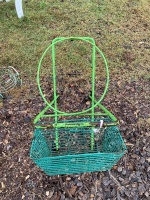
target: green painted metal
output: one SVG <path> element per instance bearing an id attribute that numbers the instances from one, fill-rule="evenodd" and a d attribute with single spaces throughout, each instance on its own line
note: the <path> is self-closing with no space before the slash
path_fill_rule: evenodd
<path id="1" fill-rule="evenodd" d="M 120 134 L 120 132 L 116 125 L 118 124 L 117 118 L 107 109 L 101 104 L 101 102 L 105 96 L 108 88 L 109 80 L 109 72 L 107 62 L 105 57 L 101 50 L 96 46 L 93 38 L 85 37 L 61 37 L 59 38 L 55 38 L 43 53 L 38 65 L 37 80 L 39 91 L 46 105 L 46 107 L 35 117 L 34 122 L 35 127 L 33 140 L 30 152 L 30 157 L 46 174 L 50 175 L 67 174 L 87 172 L 102 171 L 109 170 L 123 156 L 126 151 L 126 147 Z M 90 97 L 91 101 L 91 108 L 77 112 L 64 112 L 59 110 L 57 105 L 58 101 L 57 88 L 57 82 L 56 78 L 57 74 L 56 69 L 56 60 L 55 44 L 63 42 L 66 40 L 82 40 L 92 45 L 92 59 L 91 84 L 92 92 Z M 53 92 L 54 99 L 50 102 L 48 102 L 42 91 L 41 86 L 40 77 L 42 62 L 49 49 L 52 49 L 52 58 Z M 95 86 L 96 64 L 96 51 L 98 51 L 103 59 L 105 64 L 106 77 L 107 77 L 104 91 L 99 100 L 95 100 Z M 54 112 L 50 114 L 46 114 L 50 108 Z M 101 111 L 95 112 L 95 107 L 99 107 Z M 66 117 L 71 117 L 67 121 Z M 76 117 L 72 120 L 72 116 Z M 63 117 L 65 120 L 62 120 Z"/>
<path id="2" fill-rule="evenodd" d="M 117 118 L 107 109 L 101 104 L 99 102 L 98 107 L 102 108 L 100 109 L 103 110 L 105 113 L 106 114 L 110 117 L 112 121 L 116 122 L 117 120 Z M 94 102 L 97 103 L 97 102 L 94 98 Z M 91 98 L 92 98 L 92 97 L 91 96 Z"/>
<path id="3" fill-rule="evenodd" d="M 70 37 L 66 38 L 62 37 L 63 38 L 57 38 L 53 40 L 51 45 L 49 45 L 42 55 L 40 60 L 39 62 L 37 76 L 37 80 L 39 91 L 44 101 L 48 106 L 49 104 L 49 108 L 53 109 L 55 113 L 61 113 L 66 115 L 64 116 L 73 116 L 82 114 L 92 110 L 93 109 L 102 101 L 106 94 L 108 89 L 109 81 L 109 71 L 107 61 L 103 53 L 95 44 L 95 42 L 93 38 L 85 37 Z M 55 46 L 58 42 L 62 42 L 66 40 L 82 40 L 86 42 L 91 44 L 93 48 L 92 55 L 92 94 L 92 106 L 89 108 L 80 112 L 68 113 L 61 111 L 57 109 L 57 104 L 56 100 L 55 103 L 54 107 L 49 103 L 45 97 L 41 88 L 40 75 L 41 68 L 42 64 L 42 62 L 45 56 L 49 49 L 52 49 L 52 59 L 53 77 L 53 81 L 54 97 L 55 100 L 56 96 L 56 81 L 55 76 L 56 78 L 55 67 L 55 51 L 54 44 Z M 105 64 L 106 74 L 107 80 L 106 78 L 106 83 L 104 91 L 102 95 L 95 105 L 93 102 L 94 102 L 94 91 L 95 79 L 94 81 L 95 73 L 95 53 L 94 55 L 95 50 L 93 49 L 95 49 L 99 52 L 103 59 Z"/>
<path id="4" fill-rule="evenodd" d="M 61 128 L 57 130 L 61 136 L 59 139 L 59 150 L 56 150 L 55 145 L 55 129 L 44 129 L 36 128 L 34 134 L 34 138 L 32 144 L 30 155 L 32 159 L 46 174 L 50 175 L 67 174 L 87 172 L 102 171 L 111 169 L 113 165 L 115 165 L 118 160 L 123 156 L 126 151 L 126 147 L 121 137 L 119 129 L 115 126 L 111 126 L 103 129 L 101 131 L 94 139 L 93 149 L 91 149 L 91 135 L 92 129 L 91 127 L 71 128 Z"/>
<path id="5" fill-rule="evenodd" d="M 49 109 L 49 105 L 48 105 L 35 117 L 34 122 L 35 125 L 40 119 L 41 118 L 43 117 L 45 112 Z M 53 104 L 55 100 L 54 100 L 50 103 Z M 56 96 L 56 100 L 58 97 L 59 96 Z M 48 115 L 47 117 L 49 117 Z"/>
<path id="6" fill-rule="evenodd" d="M 51 122 L 47 123 L 41 123 L 43 124 L 39 123 L 35 124 L 35 127 L 38 128 L 44 129 L 47 128 L 73 128 L 78 127 L 76 128 L 91 127 L 95 127 L 99 126 L 99 122 L 100 121 L 96 122 L 92 120 L 91 122 L 87 121 L 83 121 L 85 120 L 81 121 L 67 122 L 63 121 L 59 122 L 60 121 L 49 123 Z M 118 124 L 118 120 L 116 123 L 112 122 L 108 122 L 103 124 L 104 127 L 109 126 L 119 125 Z M 106 118 L 102 118 L 103 121 Z"/>

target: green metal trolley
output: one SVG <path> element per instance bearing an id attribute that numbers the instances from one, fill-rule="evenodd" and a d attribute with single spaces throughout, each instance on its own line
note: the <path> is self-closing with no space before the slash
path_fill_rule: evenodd
<path id="1" fill-rule="evenodd" d="M 101 103 L 105 96 L 108 89 L 109 81 L 109 71 L 107 62 L 105 57 L 101 50 L 97 47 L 93 38 L 85 37 L 60 37 L 54 39 L 44 52 L 39 62 L 37 76 L 37 80 L 39 91 L 46 105 L 44 109 L 35 117 L 34 122 L 35 127 L 30 154 L 31 159 L 48 175 L 69 174 L 99 171 L 103 171 L 111 169 L 124 154 L 126 151 L 126 147 L 117 126 L 118 121 L 114 115 L 109 110 L 104 107 Z M 61 111 L 59 108 L 59 98 L 61 98 L 58 93 L 58 81 L 56 61 L 56 48 L 57 44 L 61 44 L 66 41 L 77 41 L 80 45 L 80 41 L 84 42 L 91 46 L 92 55 L 91 74 L 91 92 L 89 96 L 90 106 L 85 109 L 80 110 L 76 112 L 71 112 Z M 52 60 L 51 69 L 53 98 L 50 102 L 42 91 L 40 74 L 41 74 L 42 63 L 47 53 L 51 48 L 51 56 Z M 105 66 L 106 78 L 104 90 L 99 100 L 95 99 L 95 90 L 96 84 L 95 80 L 96 74 L 96 51 L 102 58 Z M 81 73 L 77 73 L 78 78 L 77 85 L 83 77 L 81 77 Z"/>

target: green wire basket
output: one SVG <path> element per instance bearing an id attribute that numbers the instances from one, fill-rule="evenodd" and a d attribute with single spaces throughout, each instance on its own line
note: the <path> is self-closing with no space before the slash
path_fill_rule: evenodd
<path id="1" fill-rule="evenodd" d="M 106 94 L 109 82 L 109 72 L 107 62 L 102 52 L 95 44 L 94 39 L 86 37 L 71 37 L 67 38 L 55 38 L 50 46 L 46 49 L 41 58 L 39 63 L 37 76 L 37 80 L 40 93 L 46 105 L 46 106 L 36 117 L 34 121 L 35 128 L 30 153 L 31 158 L 47 175 L 71 174 L 78 173 L 99 171 L 103 171 L 111 169 L 124 154 L 126 151 L 126 147 L 117 126 L 118 121 L 114 115 L 101 104 L 101 102 Z M 59 108 L 58 81 L 56 61 L 56 55 L 55 48 L 57 44 L 66 41 L 84 41 L 92 46 L 92 55 L 91 78 L 91 91 L 89 97 L 90 101 L 90 105 L 88 108 L 75 112 L 65 112 L 60 110 Z M 49 101 L 43 91 L 41 85 L 41 69 L 43 60 L 47 53 L 51 48 L 52 60 L 52 82 L 53 100 Z M 106 81 L 104 90 L 99 100 L 95 100 L 96 74 L 96 51 L 100 54 L 104 61 L 106 74 Z M 96 111 L 97 107 L 100 111 Z M 78 77 L 82 79 L 84 77 Z"/>
<path id="2" fill-rule="evenodd" d="M 18 72 L 14 67 L 10 66 L 6 67 L 1 67 L 0 70 L 0 98 L 2 97 L 3 99 L 3 94 L 8 92 L 8 91 L 12 89 L 16 86 L 18 86 L 22 85 L 22 81 Z"/>

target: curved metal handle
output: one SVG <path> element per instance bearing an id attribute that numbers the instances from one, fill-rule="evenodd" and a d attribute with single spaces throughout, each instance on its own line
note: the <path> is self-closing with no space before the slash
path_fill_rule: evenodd
<path id="1" fill-rule="evenodd" d="M 45 103 L 53 110 L 57 113 L 69 115 L 68 114 L 71 116 L 83 113 L 85 113 L 91 110 L 97 106 L 102 101 L 105 96 L 108 89 L 109 81 L 109 71 L 107 62 L 105 57 L 102 51 L 96 46 L 93 38 L 85 37 L 63 37 L 59 38 L 55 38 L 52 42 L 46 49 L 42 55 L 39 62 L 37 76 L 37 81 L 40 94 L 42 97 Z M 93 105 L 89 108 L 80 112 L 76 112 L 70 113 L 64 112 L 57 109 L 56 110 L 56 106 L 53 107 L 47 100 L 44 95 L 41 87 L 40 76 L 41 69 L 42 63 L 43 60 L 45 56 L 48 51 L 48 50 L 52 48 L 52 50 L 53 50 L 55 44 L 59 43 L 57 42 L 62 42 L 66 40 L 82 40 L 90 44 L 95 47 L 95 48 L 100 54 L 104 61 L 106 73 L 106 83 L 104 91 L 100 99 Z M 54 51 L 52 51 L 52 56 L 53 63 L 52 68 L 53 66 L 53 72 L 55 72 L 55 55 Z M 53 81 L 55 77 L 55 75 L 54 74 L 53 77 Z M 55 86 L 54 85 L 54 90 L 56 90 Z M 56 103 L 56 99 L 54 96 L 55 101 Z"/>
<path id="2" fill-rule="evenodd" d="M 19 73 L 18 72 L 14 67 L 10 66 L 8 67 L 12 70 L 19 76 Z"/>

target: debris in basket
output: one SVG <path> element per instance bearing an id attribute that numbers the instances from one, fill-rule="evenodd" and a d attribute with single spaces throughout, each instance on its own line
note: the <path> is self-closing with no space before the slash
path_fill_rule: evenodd
<path id="1" fill-rule="evenodd" d="M 66 155 L 66 154 L 70 155 L 84 153 L 88 152 L 92 152 L 91 149 L 91 135 L 92 129 L 87 129 L 89 128 L 84 129 L 80 129 L 74 128 L 76 129 L 69 129 L 71 130 L 65 129 L 59 129 L 57 130 L 58 134 L 62 137 L 59 137 L 59 151 L 56 151 L 55 131 L 55 129 L 49 130 L 44 131 L 46 132 L 42 132 L 42 136 L 43 134 L 45 138 L 47 142 L 46 142 L 50 150 L 51 149 L 52 149 L 51 154 L 52 156 L 57 155 Z M 100 149 L 100 140 L 98 145 Z"/>

